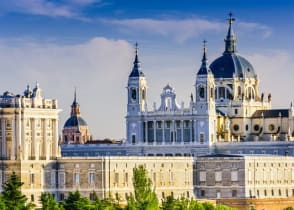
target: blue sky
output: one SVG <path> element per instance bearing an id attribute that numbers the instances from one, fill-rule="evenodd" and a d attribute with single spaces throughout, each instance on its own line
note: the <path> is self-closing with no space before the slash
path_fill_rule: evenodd
<path id="1" fill-rule="evenodd" d="M 27 84 L 34 85 L 37 80 L 43 89 L 45 97 L 58 99 L 61 112 L 60 122 L 61 128 L 69 114 L 69 107 L 72 101 L 74 87 L 76 86 L 83 116 L 88 123 L 95 138 L 121 138 L 125 137 L 126 90 L 127 78 L 132 65 L 134 51 L 133 44 L 138 40 L 140 49 L 140 58 L 148 83 L 148 102 L 150 109 L 155 101 L 159 107 L 159 97 L 162 87 L 169 83 L 175 88 L 178 102 L 184 101 L 186 105 L 193 88 L 196 73 L 200 65 L 202 40 L 208 40 L 208 53 L 210 61 L 220 56 L 224 49 L 224 39 L 227 28 L 227 15 L 231 10 L 237 20 L 233 27 L 238 39 L 238 51 L 252 63 L 260 79 L 260 92 L 273 93 L 273 107 L 288 107 L 293 98 L 292 87 L 294 60 L 293 24 L 294 16 L 294 1 L 252 0 L 243 1 L 223 0 L 212 1 L 208 0 L 163 1 L 107 0 L 12 0 L 0 2 L 0 67 L 2 71 L 2 79 L 0 83 L 0 93 L 9 90 L 17 94 L 23 92 Z"/>

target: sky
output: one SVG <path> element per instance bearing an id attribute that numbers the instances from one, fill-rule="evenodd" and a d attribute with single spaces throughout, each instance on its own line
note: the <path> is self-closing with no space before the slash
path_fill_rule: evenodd
<path id="1" fill-rule="evenodd" d="M 86 120 L 95 139 L 112 138 L 118 139 L 125 138 L 125 121 L 127 97 L 126 85 L 134 57 L 134 43 L 139 42 L 139 58 L 148 83 L 148 90 L 147 94 L 148 106 L 151 110 L 154 102 L 159 106 L 161 90 L 168 83 L 175 88 L 178 103 L 184 102 L 188 107 L 189 96 L 193 92 L 196 75 L 201 63 L 202 41 L 207 40 L 209 63 L 220 56 L 224 50 L 224 40 L 227 30 L 228 13 L 232 12 L 236 20 L 233 27 L 237 37 L 237 51 L 252 63 L 260 81 L 260 92 L 272 94 L 273 108 L 287 108 L 293 100 L 294 56 L 294 29 L 293 25 L 294 15 L 294 0 L 257 0 L 185 0 L 179 1 L 155 0 L 10 0 L 0 2 L 0 93 L 8 91 L 21 95 L 28 84 L 33 88 L 38 81 L 43 91 L 43 97 L 58 99 L 59 108 L 62 110 L 60 114 L 60 132 L 69 115 L 75 87 L 83 118 Z"/>

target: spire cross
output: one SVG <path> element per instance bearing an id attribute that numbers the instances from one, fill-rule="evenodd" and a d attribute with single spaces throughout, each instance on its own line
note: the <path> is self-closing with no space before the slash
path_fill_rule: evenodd
<path id="1" fill-rule="evenodd" d="M 138 43 L 136 41 L 135 46 L 135 53 L 137 56 L 138 52 Z"/>
<path id="2" fill-rule="evenodd" d="M 203 49 L 205 53 L 206 51 L 207 41 L 204 39 L 203 42 Z"/>
<path id="3" fill-rule="evenodd" d="M 76 102 L 76 85 L 74 88 L 74 102 Z"/>
<path id="4" fill-rule="evenodd" d="M 232 25 L 232 24 L 235 20 L 235 18 L 233 18 L 233 15 L 231 11 L 229 14 L 229 19 L 226 20 L 229 20 L 229 24 Z"/>

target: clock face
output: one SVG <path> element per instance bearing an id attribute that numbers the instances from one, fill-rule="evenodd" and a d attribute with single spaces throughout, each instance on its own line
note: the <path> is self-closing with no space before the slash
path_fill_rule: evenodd
<path id="1" fill-rule="evenodd" d="M 132 88 L 131 91 L 131 96 L 132 100 L 136 100 L 136 89 Z"/>

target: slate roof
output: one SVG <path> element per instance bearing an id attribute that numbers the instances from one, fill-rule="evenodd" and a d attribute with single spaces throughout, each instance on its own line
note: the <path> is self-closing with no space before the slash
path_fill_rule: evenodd
<path id="1" fill-rule="evenodd" d="M 235 53 L 224 53 L 223 55 L 215 60 L 211 63 L 210 68 L 215 78 L 233 78 L 234 75 L 240 78 L 255 78 L 256 76 L 253 66 L 249 63 L 250 62 L 241 56 Z"/>
<path id="2" fill-rule="evenodd" d="M 255 112 L 252 117 L 255 118 L 259 118 L 263 116 L 265 118 L 281 117 L 289 117 L 289 110 L 287 109 L 273 109 L 271 110 L 259 110 L 255 111 Z"/>
<path id="3" fill-rule="evenodd" d="M 75 116 L 71 116 L 66 122 L 65 121 L 64 128 L 69 127 L 83 126 L 87 126 L 87 124 L 85 120 L 80 116 L 79 116 L 73 115 Z"/>

